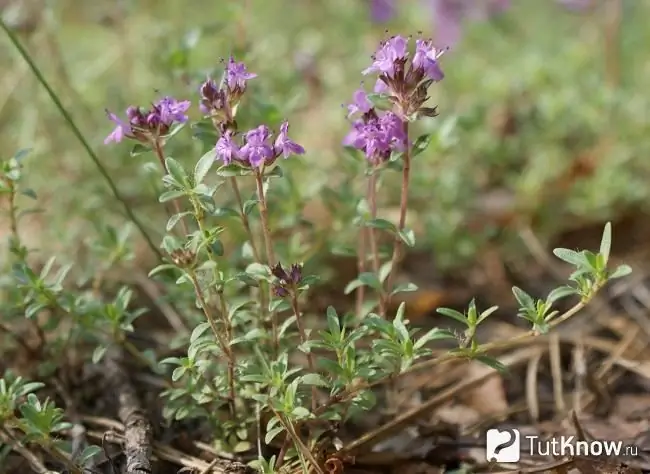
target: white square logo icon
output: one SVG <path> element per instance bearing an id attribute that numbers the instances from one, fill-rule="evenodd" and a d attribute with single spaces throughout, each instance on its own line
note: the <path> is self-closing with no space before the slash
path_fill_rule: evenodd
<path id="1" fill-rule="evenodd" d="M 491 429 L 486 432 L 486 458 L 488 462 L 517 463 L 520 459 L 520 432 L 516 429 L 505 428 L 501 430 L 497 429 Z"/>

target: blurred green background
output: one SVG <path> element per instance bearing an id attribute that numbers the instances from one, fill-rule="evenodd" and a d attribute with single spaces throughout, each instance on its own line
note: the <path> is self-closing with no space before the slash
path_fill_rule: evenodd
<path id="1" fill-rule="evenodd" d="M 516 0 L 513 8 L 489 21 L 466 23 L 462 39 L 441 60 L 447 77 L 431 89 L 432 101 L 439 105 L 439 117 L 419 125 L 419 132 L 436 131 L 431 147 L 418 158 L 412 184 L 412 225 L 417 230 L 419 244 L 436 250 L 440 266 L 449 266 L 471 257 L 476 248 L 514 214 L 528 216 L 542 235 L 549 236 L 577 223 L 610 219 L 632 208 L 643 209 L 650 196 L 649 175 L 648 91 L 650 30 L 647 26 L 650 0 L 601 0 L 599 8 L 575 13 L 550 1 Z M 341 182 L 341 141 L 349 125 L 342 104 L 348 102 L 386 29 L 395 34 L 435 33 L 431 7 L 421 0 L 401 0 L 396 17 L 386 24 L 372 24 L 367 2 L 361 0 L 115 1 L 2 1 L 4 20 L 19 31 L 20 37 L 131 204 L 138 211 L 158 243 L 164 223 L 154 192 L 161 180 L 146 165 L 153 158 L 129 155 L 130 144 L 106 147 L 102 141 L 111 130 L 104 109 L 122 113 L 129 104 L 148 104 L 162 94 L 194 100 L 193 117 L 198 119 L 197 88 L 207 74 L 219 74 L 221 59 L 233 53 L 260 76 L 249 83 L 251 99 L 243 108 L 267 107 L 267 117 L 290 119 L 292 137 L 307 148 L 307 156 L 289 164 L 308 216 L 329 231 L 346 231 L 346 221 L 332 218 L 320 203 L 327 187 L 335 194 Z M 0 42 L 0 141 L 5 158 L 22 148 L 34 148 L 26 163 L 30 186 L 37 191 L 43 212 L 25 219 L 23 234 L 29 244 L 79 257 L 79 242 L 93 238 L 93 226 L 125 220 L 101 177 L 38 82 L 5 36 Z M 188 134 L 174 145 L 174 157 L 191 166 L 206 149 Z M 389 216 L 398 201 L 398 176 L 384 186 L 382 207 Z"/>

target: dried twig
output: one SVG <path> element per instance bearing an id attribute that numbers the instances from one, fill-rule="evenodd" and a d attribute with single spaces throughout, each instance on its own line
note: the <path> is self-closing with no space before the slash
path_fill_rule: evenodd
<path id="1" fill-rule="evenodd" d="M 106 356 L 107 379 L 117 396 L 118 404 L 118 415 L 124 425 L 126 464 L 126 474 L 152 474 L 151 460 L 152 448 L 152 427 L 142 408 L 136 392 L 130 381 L 126 371 L 122 364 L 122 353 L 112 349 Z"/>

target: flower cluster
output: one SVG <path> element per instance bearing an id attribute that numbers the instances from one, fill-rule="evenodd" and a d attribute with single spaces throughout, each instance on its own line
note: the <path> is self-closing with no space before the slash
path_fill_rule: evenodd
<path id="1" fill-rule="evenodd" d="M 432 40 L 416 39 L 415 52 L 410 62 L 408 49 L 409 39 L 401 36 L 394 36 L 382 42 L 376 53 L 372 57 L 373 61 L 372 65 L 363 71 L 364 75 L 375 73 L 379 74 L 374 88 L 374 92 L 388 95 L 393 103 L 398 106 L 400 115 L 405 119 L 416 113 L 427 116 L 435 115 L 434 110 L 423 108 L 424 102 L 428 99 L 427 92 L 430 85 L 443 79 L 444 75 L 439 65 L 439 58 L 445 52 L 434 47 Z"/>
<path id="2" fill-rule="evenodd" d="M 274 294 L 278 297 L 283 298 L 288 296 L 298 288 L 302 280 L 302 265 L 298 264 L 293 264 L 286 270 L 280 263 L 276 263 L 278 264 L 271 268 L 271 272 L 277 279 L 273 286 Z"/>
<path id="3" fill-rule="evenodd" d="M 272 165 L 280 156 L 287 158 L 293 154 L 305 154 L 304 148 L 290 139 L 288 135 L 289 122 L 285 121 L 281 124 L 280 131 L 272 142 L 272 132 L 267 126 L 261 125 L 241 135 L 231 130 L 226 130 L 216 144 L 216 152 L 217 158 L 222 160 L 227 165 L 233 163 L 248 168 L 259 168 Z M 242 145 L 238 144 L 237 137 L 241 137 Z"/>
<path id="4" fill-rule="evenodd" d="M 247 81 L 256 77 L 256 74 L 248 72 L 246 66 L 242 63 L 235 62 L 234 58 L 231 56 L 226 66 L 224 78 L 219 86 L 213 79 L 209 78 L 200 86 L 200 101 L 199 106 L 202 113 L 206 116 L 210 116 L 225 129 L 229 126 L 233 124 L 237 104 L 245 92 L 247 87 Z"/>
<path id="5" fill-rule="evenodd" d="M 407 140 L 403 122 L 395 113 L 378 111 L 374 108 L 363 90 L 357 90 L 354 95 L 353 103 L 347 106 L 351 116 L 359 112 L 363 115 L 352 123 L 352 128 L 342 143 L 346 146 L 351 146 L 364 152 L 369 162 L 375 166 L 387 161 L 393 151 L 402 151 L 406 148 Z"/>
<path id="6" fill-rule="evenodd" d="M 361 117 L 353 121 L 351 130 L 344 140 L 343 144 L 363 151 L 371 164 L 378 165 L 389 159 L 392 153 L 404 151 L 409 144 L 405 125 L 409 120 L 423 116 L 432 117 L 436 115 L 436 108 L 424 107 L 430 85 L 443 79 L 444 75 L 439 64 L 439 58 L 443 52 L 434 47 L 431 40 L 418 39 L 415 43 L 415 52 L 410 60 L 408 51 L 409 39 L 401 36 L 394 36 L 382 42 L 373 57 L 372 65 L 364 70 L 362 74 L 378 73 L 378 78 L 374 87 L 374 92 L 387 96 L 394 109 L 390 111 L 380 111 L 375 108 L 363 90 L 356 91 L 353 97 L 353 102 L 348 106 L 349 116 L 360 113 Z"/>
<path id="7" fill-rule="evenodd" d="M 127 121 L 123 120 L 116 115 L 107 110 L 108 117 L 116 126 L 104 141 L 105 144 L 121 142 L 125 138 L 131 139 L 146 143 L 150 143 L 157 138 L 167 135 L 174 123 L 185 123 L 188 119 L 186 112 L 190 106 L 190 101 L 180 101 L 168 96 L 161 99 L 148 110 L 140 107 L 130 106 L 126 111 Z"/>

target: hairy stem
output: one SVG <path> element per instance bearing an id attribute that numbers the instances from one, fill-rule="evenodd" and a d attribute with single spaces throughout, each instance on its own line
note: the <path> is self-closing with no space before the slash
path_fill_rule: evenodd
<path id="1" fill-rule="evenodd" d="M 154 139 L 153 144 L 155 153 L 159 160 L 164 172 L 167 174 L 169 173 L 165 162 L 164 151 L 161 143 L 159 139 Z M 180 220 L 185 239 L 189 234 L 189 230 L 187 224 L 185 220 L 185 215 Z M 173 202 L 174 207 L 174 211 L 178 214 L 182 212 L 179 199 L 174 199 Z"/>
<path id="2" fill-rule="evenodd" d="M 235 366 L 234 354 L 229 344 L 229 339 L 225 340 L 218 327 L 216 320 L 212 314 L 204 296 L 195 273 L 190 273 L 190 279 L 193 285 L 200 306 L 222 351 L 226 357 L 228 361 L 229 368 Z M 235 417 L 235 403 L 234 374 L 229 369 L 228 378 L 229 391 L 232 396 L 229 402 L 230 411 L 232 416 Z M 225 310 L 225 302 L 220 298 L 223 310 Z M 222 316 L 227 318 L 227 313 Z"/>
<path id="3" fill-rule="evenodd" d="M 400 203 L 400 209 L 398 229 L 401 233 L 405 228 L 408 205 L 409 185 L 410 180 L 411 154 L 409 136 L 409 125 L 407 121 L 403 121 L 403 125 L 406 147 L 403 156 L 403 168 Z M 386 316 L 385 312 L 390 304 L 397 269 L 401 256 L 403 242 L 399 234 L 395 236 L 393 252 L 391 260 L 391 267 L 389 275 L 388 275 L 385 294 L 387 295 L 382 316 Z"/>
<path id="4" fill-rule="evenodd" d="M 120 193 L 115 183 L 102 163 L 87 141 L 71 116 L 47 81 L 38 67 L 13 31 L 8 27 L 4 21 L 0 18 L 0 27 L 5 33 L 13 45 L 28 65 L 34 75 L 47 92 L 50 98 L 59 112 L 62 116 L 79 142 L 106 182 L 114 198 L 122 205 L 127 216 L 142 235 L 152 252 L 161 260 L 163 256 L 146 231 L 143 225 L 135 215 L 128 202 Z"/>
<path id="5" fill-rule="evenodd" d="M 229 180 L 237 201 L 238 209 L 241 217 L 241 221 L 250 243 L 254 259 L 258 262 L 261 262 L 260 253 L 259 253 L 252 229 L 247 215 L 244 211 L 244 206 L 243 202 L 236 178 L 234 177 L 230 177 Z"/>
<path id="6" fill-rule="evenodd" d="M 368 189 L 368 198 L 372 220 L 377 219 L 377 173 L 375 169 L 369 178 Z M 373 271 L 379 278 L 380 262 L 379 248 L 377 241 L 377 229 L 371 227 L 368 230 L 372 260 Z M 386 300 L 383 288 L 379 291 L 379 310 L 381 315 L 385 317 L 386 311 Z"/>
<path id="7" fill-rule="evenodd" d="M 299 306 L 298 297 L 295 290 L 291 290 L 291 304 L 293 312 L 296 318 L 296 322 L 300 338 L 302 345 L 306 344 L 309 339 L 305 329 L 304 322 L 302 318 Z M 311 373 L 315 373 L 315 366 L 313 354 L 310 350 L 307 354 L 308 367 Z M 312 386 L 312 413 L 317 409 L 317 391 L 315 386 Z"/>
<path id="8" fill-rule="evenodd" d="M 263 171 L 259 169 L 255 170 L 256 187 L 263 235 L 266 253 L 266 263 L 270 268 L 276 261 L 273 246 L 269 222 L 267 202 L 264 190 L 263 175 Z M 272 332 L 272 337 L 274 349 L 274 354 L 276 357 L 279 349 L 278 320 L 276 312 L 272 312 L 271 316 Z M 267 284 L 268 297 L 267 301 L 271 300 L 271 287 Z"/>

